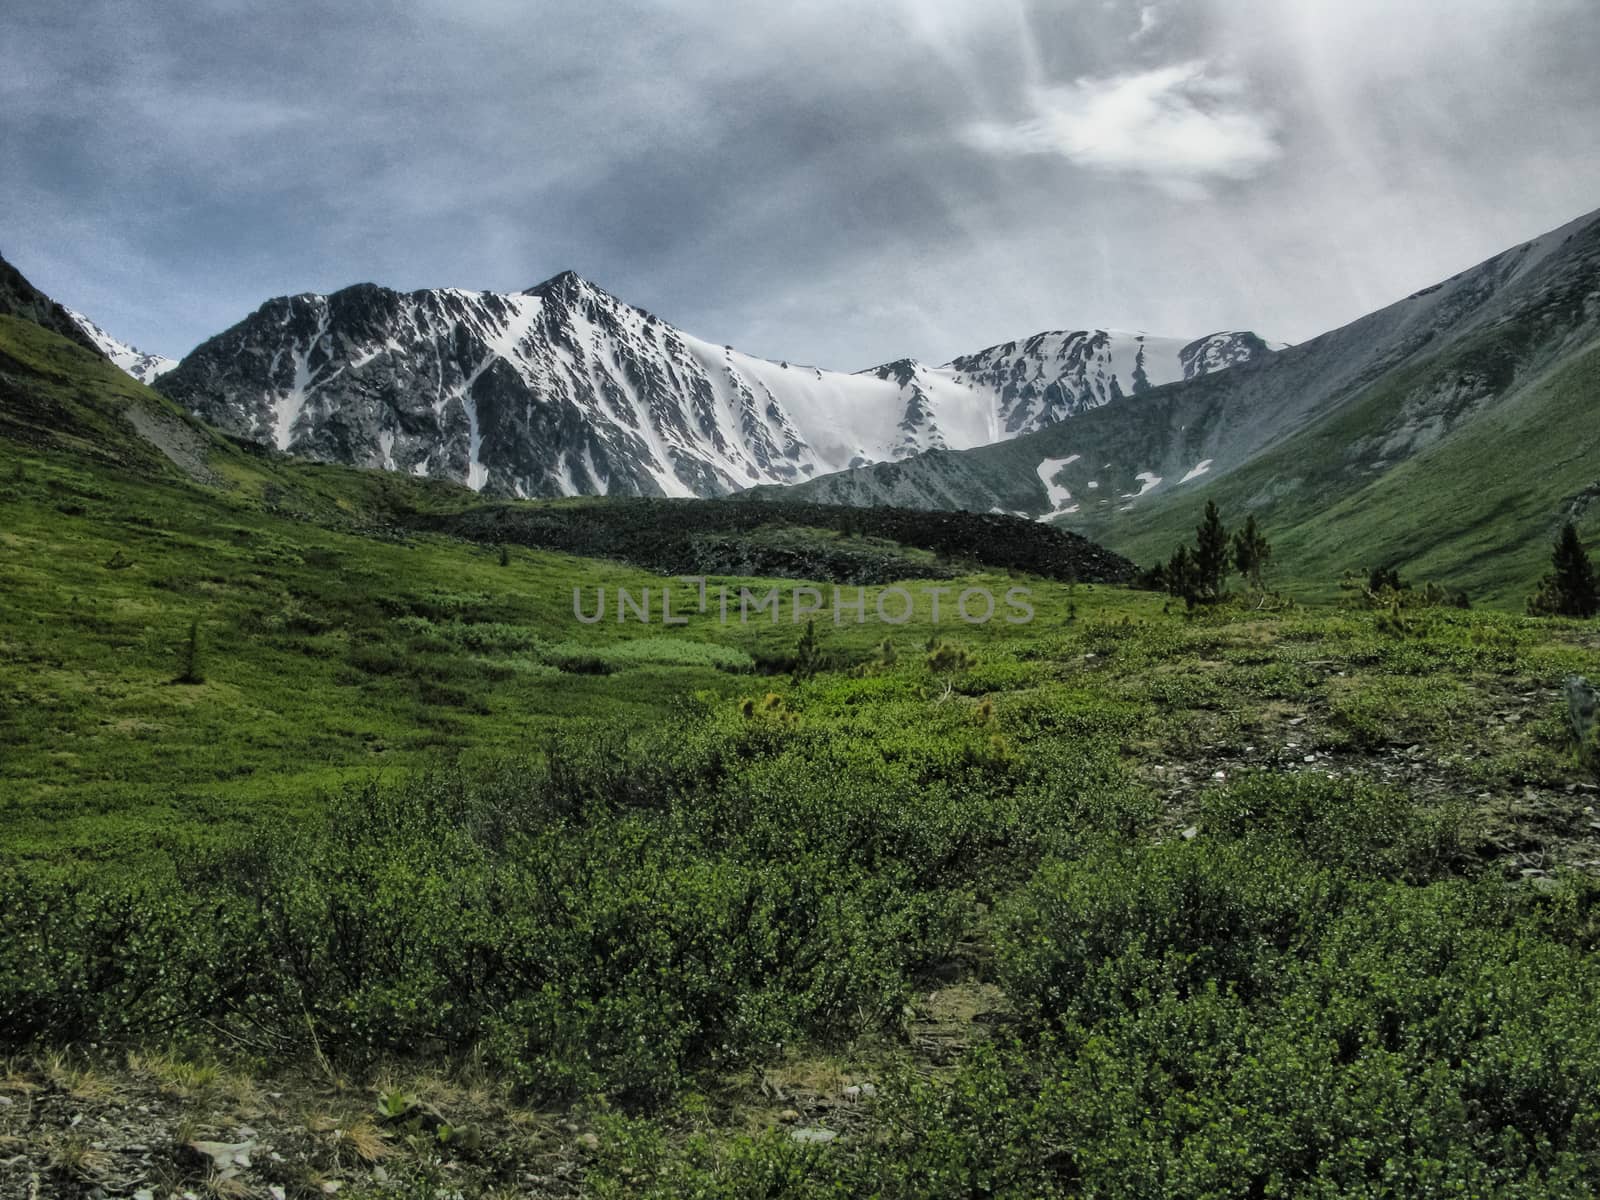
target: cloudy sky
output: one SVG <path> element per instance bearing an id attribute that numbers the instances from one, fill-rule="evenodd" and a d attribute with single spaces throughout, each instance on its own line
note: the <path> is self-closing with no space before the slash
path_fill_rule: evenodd
<path id="1" fill-rule="evenodd" d="M 279 1 L 5 0 L 0 30 L 0 249 L 40 286 L 142 348 L 178 355 L 275 295 L 357 283 L 520 290 L 568 267 L 688 330 L 759 354 L 852 369 L 908 354 L 935 361 L 1044 328 L 1105 326 L 1179 335 L 1242 327 L 1301 341 L 1600 205 L 1600 6 L 1589 0 L 791 0 L 541 3 L 528 0 Z"/>

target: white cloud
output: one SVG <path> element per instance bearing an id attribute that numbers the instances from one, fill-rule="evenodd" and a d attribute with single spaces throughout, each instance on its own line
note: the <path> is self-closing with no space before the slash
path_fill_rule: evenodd
<path id="1" fill-rule="evenodd" d="M 1036 88 L 1030 93 L 1031 114 L 1013 123 L 983 122 L 967 127 L 967 141 L 986 151 L 1007 156 L 1057 155 L 1096 172 L 1136 175 L 1177 194 L 1194 194 L 1209 178 L 1245 179 L 1257 174 L 1280 156 L 1272 115 L 1249 106 L 1242 81 L 1229 75 L 1209 73 L 1204 63 L 1196 61 L 1114 76 L 1079 79 L 1067 85 Z"/>

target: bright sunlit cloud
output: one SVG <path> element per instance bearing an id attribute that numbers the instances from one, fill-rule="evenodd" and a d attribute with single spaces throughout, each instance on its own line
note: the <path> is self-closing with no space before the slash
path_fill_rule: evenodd
<path id="1" fill-rule="evenodd" d="M 974 146 L 1001 155 L 1058 155 L 1093 171 L 1137 176 L 1169 190 L 1187 195 L 1211 178 L 1246 179 L 1256 175 L 1280 156 L 1271 115 L 1248 105 L 1243 82 L 1232 76 L 1210 73 L 1202 62 L 1187 62 L 1146 71 L 1099 78 L 1082 78 L 1064 86 L 1033 89 L 1031 114 L 1013 123 L 980 122 L 968 127 L 967 136 Z"/>

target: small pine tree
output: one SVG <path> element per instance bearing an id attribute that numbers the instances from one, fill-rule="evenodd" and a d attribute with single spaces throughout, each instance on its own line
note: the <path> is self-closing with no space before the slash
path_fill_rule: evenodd
<path id="1" fill-rule="evenodd" d="M 935 673 L 947 674 L 965 670 L 974 665 L 976 660 L 962 646 L 946 641 L 939 641 L 927 657 L 926 662 L 929 669 Z"/>
<path id="2" fill-rule="evenodd" d="M 1528 611 L 1535 615 L 1558 615 L 1588 618 L 1600 611 L 1600 591 L 1597 587 L 1594 570 L 1573 523 L 1567 521 L 1552 550 L 1552 572 L 1542 579 L 1538 590 L 1528 602 Z"/>
<path id="3" fill-rule="evenodd" d="M 1193 553 L 1187 545 L 1181 545 L 1176 550 L 1167 564 L 1164 571 L 1166 590 L 1173 596 L 1184 600 L 1187 606 L 1192 607 L 1200 597 L 1199 579 Z"/>
<path id="4" fill-rule="evenodd" d="M 1272 549 L 1252 514 L 1247 519 L 1245 526 L 1233 535 L 1233 562 L 1241 577 L 1245 578 L 1255 590 L 1262 590 L 1262 571 L 1271 561 Z"/>
<path id="5" fill-rule="evenodd" d="M 792 678 L 797 682 L 812 678 L 821 668 L 821 655 L 814 620 L 808 618 L 807 627 L 796 645 L 795 660 Z"/>
<path id="6" fill-rule="evenodd" d="M 503 544 L 499 547 L 498 555 L 499 557 L 499 566 L 504 567 L 509 566 L 510 558 L 508 547 Z"/>
<path id="7" fill-rule="evenodd" d="M 1202 523 L 1196 528 L 1196 542 L 1193 558 L 1198 599 L 1212 600 L 1221 598 L 1229 567 L 1229 533 L 1222 523 L 1215 502 L 1208 500 Z"/>
<path id="8" fill-rule="evenodd" d="M 204 683 L 204 678 L 201 666 L 198 619 L 192 620 L 184 646 L 180 654 L 181 672 L 177 679 L 178 683 L 190 685 Z"/>

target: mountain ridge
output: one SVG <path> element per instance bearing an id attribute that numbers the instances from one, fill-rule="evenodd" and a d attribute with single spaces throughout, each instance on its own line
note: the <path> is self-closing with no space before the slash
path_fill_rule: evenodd
<path id="1" fill-rule="evenodd" d="M 1264 358 L 1272 348 L 1255 334 L 1225 331 L 1187 340 L 1101 330 L 1053 332 L 991 348 L 936 368 L 906 358 L 853 374 L 751 356 L 688 334 L 567 270 L 518 293 L 446 288 L 401 292 L 371 284 L 270 299 L 242 322 L 208 340 L 156 381 L 159 390 L 226 432 L 315 459 L 447 478 L 504 498 L 596 494 L 720 496 L 765 483 L 794 483 L 853 464 L 902 458 L 927 449 L 978 445 L 1044 426 L 1142 386 L 1140 379 L 1193 377 Z"/>

